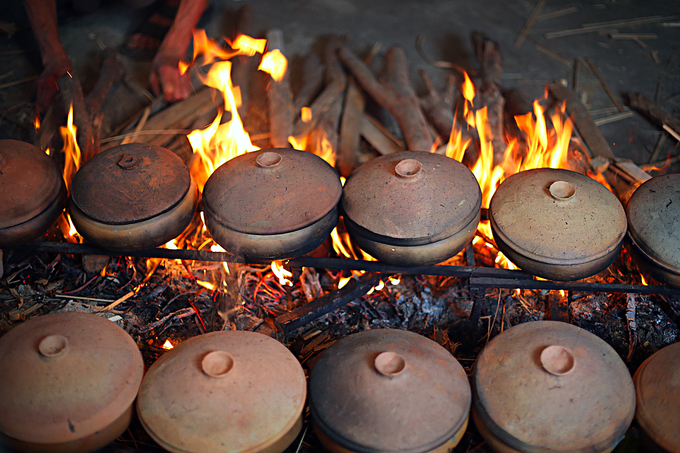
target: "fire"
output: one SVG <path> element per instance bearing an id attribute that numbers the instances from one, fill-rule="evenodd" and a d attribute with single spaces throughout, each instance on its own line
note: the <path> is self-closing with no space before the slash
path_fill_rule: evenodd
<path id="1" fill-rule="evenodd" d="M 294 149 L 311 152 L 322 158 L 331 166 L 335 166 L 336 160 L 336 151 L 334 147 L 328 139 L 326 132 L 322 129 L 315 129 L 309 134 L 300 139 L 300 138 L 293 136 L 289 136 L 288 139 Z"/>
<path id="2" fill-rule="evenodd" d="M 170 350 L 174 348 L 174 346 L 167 338 L 166 340 L 161 347 L 165 350 Z"/>
<path id="3" fill-rule="evenodd" d="M 271 269 L 274 274 L 278 279 L 280 286 L 293 286 L 293 282 L 289 279 L 293 277 L 293 273 L 285 269 L 280 261 L 272 261 L 271 265 Z"/>
<path id="4" fill-rule="evenodd" d="M 258 69 L 270 74 L 273 79 L 278 82 L 282 80 L 287 70 L 287 60 L 279 49 L 274 49 L 264 54 Z"/>
<path id="5" fill-rule="evenodd" d="M 312 119 L 312 112 L 311 108 L 307 107 L 302 107 L 301 112 L 301 120 L 306 123 L 310 122 Z"/>
<path id="6" fill-rule="evenodd" d="M 468 75 L 464 73 L 464 80 L 461 87 L 464 100 L 463 108 L 464 128 L 475 129 L 479 138 L 479 156 L 471 169 L 478 181 L 482 192 L 482 207 L 487 209 L 498 186 L 509 176 L 520 171 L 543 167 L 556 168 L 565 168 L 573 129 L 571 120 L 566 117 L 566 107 L 563 102 L 547 119 L 544 110 L 538 100 L 533 102 L 533 112 L 514 117 L 527 146 L 521 148 L 517 139 L 506 140 L 507 144 L 501 163 L 494 164 L 494 152 L 493 137 L 489 125 L 487 107 L 475 109 L 474 101 L 476 96 L 474 86 Z M 463 140 L 464 130 L 454 122 L 447 148 L 446 155 L 461 162 L 472 140 Z M 478 232 L 488 247 L 496 249 L 489 241 L 492 235 L 488 221 L 483 221 L 478 228 Z M 495 258 L 496 265 L 512 269 L 516 267 L 499 251 Z"/>
<path id="7" fill-rule="evenodd" d="M 63 151 L 65 155 L 65 161 L 63 175 L 67 189 L 70 190 L 71 182 L 74 176 L 80 167 L 82 158 L 80 149 L 76 139 L 77 129 L 73 124 L 73 105 L 71 104 L 68 115 L 67 121 L 67 125 L 60 127 L 60 132 L 62 136 L 64 144 Z"/>

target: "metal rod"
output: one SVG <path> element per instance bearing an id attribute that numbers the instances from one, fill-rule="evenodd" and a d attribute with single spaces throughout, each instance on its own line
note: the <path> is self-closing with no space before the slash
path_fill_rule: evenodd
<path id="1" fill-rule="evenodd" d="M 557 290 L 592 292 L 625 293 L 671 295 L 680 295 L 680 289 L 662 286 L 625 284 L 595 283 L 585 282 L 560 282 L 537 280 L 524 280 L 500 278 L 488 277 L 470 277 L 470 288 L 493 288 L 516 289 Z"/>

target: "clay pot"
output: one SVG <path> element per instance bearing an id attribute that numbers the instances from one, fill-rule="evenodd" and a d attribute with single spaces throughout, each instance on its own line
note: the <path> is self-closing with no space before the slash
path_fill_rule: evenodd
<path id="1" fill-rule="evenodd" d="M 655 353 L 640 365 L 633 378 L 636 391 L 636 398 L 637 404 L 635 418 L 650 442 L 651 447 L 656 447 L 655 451 L 674 452 L 680 452 L 680 394 L 677 390 L 680 386 L 680 342 L 665 347 Z"/>
<path id="2" fill-rule="evenodd" d="M 542 168 L 517 173 L 509 177 L 499 186 L 490 203 L 489 215 L 493 236 L 497 246 L 512 262 L 525 271 L 544 278 L 555 280 L 576 280 L 593 275 L 608 267 L 619 254 L 626 231 L 626 214 L 618 199 L 602 184 L 584 175 L 569 170 Z"/>
<path id="3" fill-rule="evenodd" d="M 61 175 L 55 162 L 39 148 L 24 142 L 12 140 L 0 140 L 0 247 L 17 244 L 35 239 L 48 230 L 61 213 L 66 202 L 66 189 Z"/>
<path id="4" fill-rule="evenodd" d="M 567 453 L 608 452 L 622 439 L 632 420 L 635 410 L 635 390 L 627 368 L 613 348 L 596 336 L 573 325 L 551 321 L 536 321 L 514 326 L 494 338 L 479 355 L 473 373 L 473 419 L 481 434 L 494 451 L 502 453 L 517 452 L 545 453 L 558 451 Z"/>
<path id="5" fill-rule="evenodd" d="M 268 149 L 244 154 L 228 161 L 217 169 L 206 182 L 203 193 L 203 199 L 206 225 L 214 240 L 232 254 L 252 260 L 275 260 L 295 257 L 313 250 L 324 242 L 338 221 L 337 205 L 342 193 L 342 186 L 337 172 L 321 158 L 309 152 L 287 149 Z"/>
<path id="6" fill-rule="evenodd" d="M 34 318 L 19 325 L 0 338 L 0 443 L 18 451 L 73 453 L 93 452 L 115 440 L 126 430 L 132 415 L 132 405 L 142 379 L 144 369 L 142 357 L 136 344 L 128 334 L 114 323 L 94 314 L 63 312 Z"/>
<path id="7" fill-rule="evenodd" d="M 627 208 L 628 220 L 628 235 L 639 258 L 642 270 L 649 274 L 658 280 L 680 288 L 680 174 L 668 174 L 650 179 L 637 188 L 629 200 Z"/>
<path id="8" fill-rule="evenodd" d="M 457 445 L 466 429 L 471 401 L 470 387 L 463 368 L 451 354 L 437 343 L 412 332 L 389 329 L 381 329 L 361 332 L 343 338 L 324 351 L 314 366 L 309 382 L 310 410 L 317 435 L 326 448 L 332 452 L 450 452 Z"/>
<path id="9" fill-rule="evenodd" d="M 198 200 L 198 189 L 185 164 L 176 154 L 162 147 L 142 144 L 129 144 L 115 147 L 98 154 L 82 166 L 73 179 L 68 207 L 75 227 L 80 234 L 90 242 L 109 250 L 122 251 L 132 251 L 155 247 L 163 244 L 179 235 L 192 220 Z"/>
<path id="10" fill-rule="evenodd" d="M 346 181 L 341 205 L 343 210 L 345 226 L 353 242 L 376 259 L 392 265 L 414 266 L 439 263 L 457 254 L 474 236 L 480 218 L 481 196 L 480 188 L 473 174 L 466 166 L 455 160 L 438 154 L 415 151 L 405 151 L 376 158 L 357 168 Z"/>
<path id="11" fill-rule="evenodd" d="M 165 354 L 150 367 L 140 389 L 137 404 L 139 419 L 148 434 L 160 445 L 168 451 L 181 453 L 190 452 L 220 453 L 225 452 L 273 453 L 282 452 L 296 437 L 302 426 L 302 415 L 306 394 L 305 375 L 297 359 L 278 341 L 259 333 L 239 331 L 220 331 L 206 334 L 186 340 Z"/>

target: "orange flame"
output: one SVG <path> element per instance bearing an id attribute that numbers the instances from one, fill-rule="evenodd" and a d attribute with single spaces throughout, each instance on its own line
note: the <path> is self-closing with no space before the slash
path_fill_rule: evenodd
<path id="1" fill-rule="evenodd" d="M 162 349 L 166 350 L 170 350 L 174 348 L 174 346 L 170 341 L 166 339 L 162 346 Z"/>
<path id="2" fill-rule="evenodd" d="M 273 79 L 278 82 L 282 80 L 287 70 L 288 63 L 286 58 L 279 49 L 274 49 L 264 54 L 258 69 L 270 74 Z"/>
<path id="3" fill-rule="evenodd" d="M 74 176 L 80 167 L 82 158 L 80 149 L 76 139 L 77 129 L 73 124 L 73 105 L 71 104 L 68 115 L 67 122 L 67 126 L 60 127 L 60 132 L 62 136 L 64 144 L 63 151 L 65 155 L 65 162 L 63 174 L 65 183 L 68 190 L 70 190 L 71 183 Z"/>
<path id="4" fill-rule="evenodd" d="M 285 269 L 281 261 L 272 261 L 271 266 L 272 271 L 277 278 L 281 286 L 293 286 L 293 282 L 289 279 L 293 276 L 292 272 Z"/>
<path id="5" fill-rule="evenodd" d="M 336 162 L 336 150 L 328 139 L 326 132 L 322 129 L 316 129 L 302 138 L 300 138 L 293 136 L 289 136 L 288 140 L 294 149 L 312 152 L 326 161 L 330 165 L 334 167 Z"/>

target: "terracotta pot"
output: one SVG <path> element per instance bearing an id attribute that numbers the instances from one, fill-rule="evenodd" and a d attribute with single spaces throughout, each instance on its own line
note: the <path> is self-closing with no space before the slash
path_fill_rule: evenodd
<path id="1" fill-rule="evenodd" d="M 40 149 L 27 143 L 13 140 L 0 140 L 0 247 L 25 242 L 35 239 L 48 230 L 63 210 L 66 202 L 66 189 L 61 175 L 55 162 Z"/>
<path id="2" fill-rule="evenodd" d="M 517 173 L 506 179 L 498 188 L 491 201 L 489 211 L 490 224 L 496 245 L 512 262 L 525 271 L 544 278 L 555 280 L 576 280 L 593 275 L 608 267 L 619 254 L 626 231 L 626 214 L 618 199 L 602 184 L 584 175 L 569 170 L 542 168 Z"/>
<path id="3" fill-rule="evenodd" d="M 658 280 L 680 288 L 680 174 L 668 174 L 650 179 L 637 188 L 629 200 L 627 208 L 628 220 L 628 234 L 644 271 Z"/>
<path id="4" fill-rule="evenodd" d="M 635 417 L 638 423 L 650 441 L 651 448 L 657 447 L 655 451 L 674 452 L 680 452 L 680 394 L 678 390 L 680 386 L 680 342 L 665 347 L 652 355 L 639 367 L 633 378 L 635 386 L 637 403 Z"/>
<path id="5" fill-rule="evenodd" d="M 129 144 L 112 148 L 97 155 L 83 165 L 74 177 L 68 206 L 74 225 L 79 233 L 90 242 L 109 250 L 130 251 L 152 248 L 163 244 L 179 235 L 192 220 L 198 200 L 198 189 L 185 164 L 178 156 L 165 148 L 142 144 Z"/>
<path id="6" fill-rule="evenodd" d="M 138 348 L 130 336 L 114 323 L 96 315 L 72 312 L 62 312 L 36 317 L 19 325 L 0 338 L 0 421 L 0 443 L 19 451 L 36 452 L 82 453 L 95 451 L 113 441 L 124 432 L 130 421 L 133 403 L 143 376 L 143 360 Z"/>
<path id="7" fill-rule="evenodd" d="M 337 205 L 342 193 L 342 186 L 337 172 L 322 159 L 312 153 L 290 149 L 269 149 L 244 154 L 228 161 L 217 169 L 206 182 L 203 194 L 203 199 L 206 225 L 214 240 L 232 254 L 252 260 L 275 260 L 295 257 L 313 250 L 324 242 L 338 221 Z"/>
<path id="8" fill-rule="evenodd" d="M 558 451 L 567 453 L 610 452 L 624 436 L 633 418 L 635 407 L 635 393 L 629 372 L 617 353 L 606 343 L 591 333 L 569 324 L 550 321 L 537 321 L 514 326 L 494 338 L 479 355 L 473 373 L 473 419 L 483 437 L 494 450 L 501 453 L 510 452 L 545 453 Z"/>
<path id="9" fill-rule="evenodd" d="M 474 236 L 480 218 L 481 192 L 473 173 L 461 163 L 442 155 L 425 152 L 405 151 L 376 158 L 357 168 L 346 181 L 341 205 L 343 210 L 345 225 L 353 242 L 378 260 L 394 265 L 413 266 L 439 263 L 457 254 Z"/>
<path id="10" fill-rule="evenodd" d="M 140 388 L 137 405 L 138 417 L 148 434 L 166 450 L 179 453 L 192 452 L 220 453 L 225 452 L 274 453 L 281 452 L 292 443 L 302 427 L 302 411 L 305 403 L 306 385 L 304 373 L 297 359 L 279 342 L 262 334 L 240 331 L 222 331 L 205 334 L 183 342 L 157 360 L 148 371 Z"/>
<path id="11" fill-rule="evenodd" d="M 331 452 L 449 452 L 457 445 L 466 429 L 471 401 L 470 387 L 463 368 L 449 352 L 433 341 L 412 332 L 389 329 L 382 329 L 362 332 L 342 338 L 320 355 L 311 373 L 309 387 L 311 416 L 320 440 Z"/>

